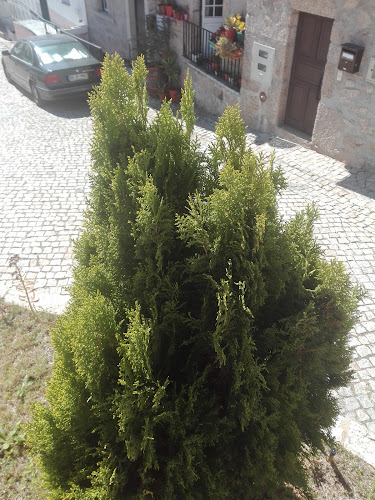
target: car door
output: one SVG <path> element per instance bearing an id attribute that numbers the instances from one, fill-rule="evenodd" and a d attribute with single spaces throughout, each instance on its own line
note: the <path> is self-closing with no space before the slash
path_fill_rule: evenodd
<path id="1" fill-rule="evenodd" d="M 32 72 L 34 59 L 33 54 L 32 48 L 26 41 L 20 41 L 15 44 L 10 53 L 9 60 L 8 58 L 7 68 L 11 78 L 13 81 L 25 89 L 29 91 L 29 87 L 30 73 Z"/>
<path id="2" fill-rule="evenodd" d="M 15 44 L 11 50 L 9 58 L 7 58 L 6 67 L 11 79 L 15 82 L 19 84 L 19 76 L 18 72 L 19 68 L 18 65 L 18 61 L 20 58 L 23 51 L 24 42 L 18 40 Z"/>
<path id="3" fill-rule="evenodd" d="M 33 65 L 34 61 L 33 52 L 31 46 L 26 42 L 21 42 L 21 46 L 19 51 L 17 51 L 17 54 L 12 54 L 15 71 L 17 78 L 17 82 L 20 86 L 29 91 L 30 90 L 29 83 L 31 74 L 33 70 Z"/>

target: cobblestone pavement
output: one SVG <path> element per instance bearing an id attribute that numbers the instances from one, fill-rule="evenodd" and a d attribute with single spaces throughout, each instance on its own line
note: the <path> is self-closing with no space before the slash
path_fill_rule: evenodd
<path id="1" fill-rule="evenodd" d="M 6 294 L 7 298 L 17 300 L 19 295 L 13 283 L 11 274 L 15 269 L 9 267 L 9 257 L 13 254 L 18 254 L 20 258 L 19 265 L 26 274 L 27 279 L 36 281 L 38 303 L 45 308 L 56 311 L 62 310 L 68 299 L 67 286 L 71 280 L 72 257 L 72 242 L 78 235 L 82 223 L 86 197 L 89 191 L 88 176 L 90 157 L 91 120 L 88 106 L 83 100 L 51 104 L 45 109 L 38 108 L 25 93 L 7 82 L 0 68 L 0 263 L 0 297 Z M 0 40 L 0 47 L 6 43 Z"/>
<path id="2" fill-rule="evenodd" d="M 19 293 L 15 288 L 9 259 L 14 253 L 20 256 L 19 264 L 28 279 L 35 281 L 38 304 L 45 309 L 61 312 L 70 298 L 66 287 L 71 283 L 72 255 L 73 241 L 78 237 L 85 207 L 85 199 L 89 192 L 90 144 L 92 125 L 87 104 L 82 100 L 51 104 L 45 109 L 38 108 L 27 95 L 6 81 L 0 68 L 0 296 L 19 302 Z M 367 292 L 360 306 L 360 320 L 351 335 L 355 375 L 351 384 L 339 392 L 341 415 L 334 430 L 335 436 L 351 449 L 375 466 L 375 187 L 375 174 L 351 167 L 288 141 L 262 134 L 248 133 L 248 140 L 254 150 L 269 155 L 275 150 L 277 164 L 281 164 L 289 185 L 280 198 L 280 208 L 286 219 L 313 201 L 319 210 L 320 218 L 316 225 L 316 235 L 328 258 L 337 257 L 344 262 L 354 281 L 360 284 Z M 198 112 L 197 135 L 204 149 L 212 141 L 216 117 Z M 0 39 L 0 49 L 8 43 Z M 156 111 L 150 110 L 151 118 Z"/>

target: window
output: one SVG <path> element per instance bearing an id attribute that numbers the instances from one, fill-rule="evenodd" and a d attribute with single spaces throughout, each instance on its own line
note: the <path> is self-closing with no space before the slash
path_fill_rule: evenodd
<path id="1" fill-rule="evenodd" d="M 102 0 L 102 7 L 103 11 L 108 13 L 109 11 L 108 4 L 108 0 Z"/>
<path id="2" fill-rule="evenodd" d="M 222 17 L 223 13 L 223 0 L 205 0 L 205 17 Z"/>
<path id="3" fill-rule="evenodd" d="M 14 46 L 11 52 L 12 54 L 13 55 L 18 58 L 22 58 L 22 55 L 24 47 L 24 43 L 22 42 L 17 42 Z"/>
<path id="4" fill-rule="evenodd" d="M 30 64 L 34 63 L 33 62 L 33 55 L 31 47 L 27 44 L 25 44 L 24 51 L 24 58 L 23 56 L 24 61 Z"/>
<path id="5" fill-rule="evenodd" d="M 77 42 L 73 41 L 74 42 L 69 42 L 38 47 L 36 50 L 42 64 L 47 64 L 58 63 L 62 61 L 87 59 L 91 56 L 87 50 L 83 46 Z"/>
<path id="6" fill-rule="evenodd" d="M 21 41 L 16 43 L 11 52 L 13 56 L 14 56 L 21 60 L 30 64 L 34 63 L 33 62 L 33 57 L 32 50 L 30 46 L 24 42 Z"/>

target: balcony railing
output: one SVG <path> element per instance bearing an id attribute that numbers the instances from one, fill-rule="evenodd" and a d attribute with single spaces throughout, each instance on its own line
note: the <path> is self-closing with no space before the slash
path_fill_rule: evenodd
<path id="1" fill-rule="evenodd" d="M 222 83 L 233 89 L 239 91 L 241 86 L 241 68 L 240 59 L 231 60 L 229 59 L 222 59 L 215 55 L 217 50 L 210 40 L 213 33 L 205 29 L 188 21 L 184 21 L 183 32 L 183 55 L 189 60 L 197 65 L 201 70 L 217 79 Z"/>
<path id="2" fill-rule="evenodd" d="M 8 0 L 13 21 L 31 20 L 35 20 L 40 22 L 41 26 L 44 26 L 44 30 L 46 34 L 51 34 L 60 32 L 68 35 L 79 41 L 90 53 L 100 61 L 104 60 L 104 53 L 102 48 L 90 42 L 64 30 L 57 27 L 57 25 L 39 15 L 35 10 L 31 9 L 29 5 L 21 0 Z M 37 2 L 34 2 L 36 7 Z"/>

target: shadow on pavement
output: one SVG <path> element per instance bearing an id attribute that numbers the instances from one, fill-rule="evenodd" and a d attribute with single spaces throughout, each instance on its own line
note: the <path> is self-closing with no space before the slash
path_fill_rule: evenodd
<path id="1" fill-rule="evenodd" d="M 373 168 L 369 167 L 355 167 L 348 165 L 344 166 L 350 175 L 337 183 L 337 185 L 375 200 L 375 172 Z"/>
<path id="2" fill-rule="evenodd" d="M 87 102 L 87 96 L 82 96 L 61 100 L 48 102 L 42 106 L 48 112 L 56 116 L 68 119 L 76 119 L 90 116 L 90 110 L 89 106 Z"/>
<path id="3" fill-rule="evenodd" d="M 83 94 L 55 101 L 45 101 L 40 107 L 47 112 L 59 117 L 70 119 L 76 119 L 90 116 L 90 110 L 87 101 L 87 94 Z M 25 97 L 30 100 L 31 105 L 38 106 L 33 102 L 31 94 L 13 82 L 11 84 Z"/>

